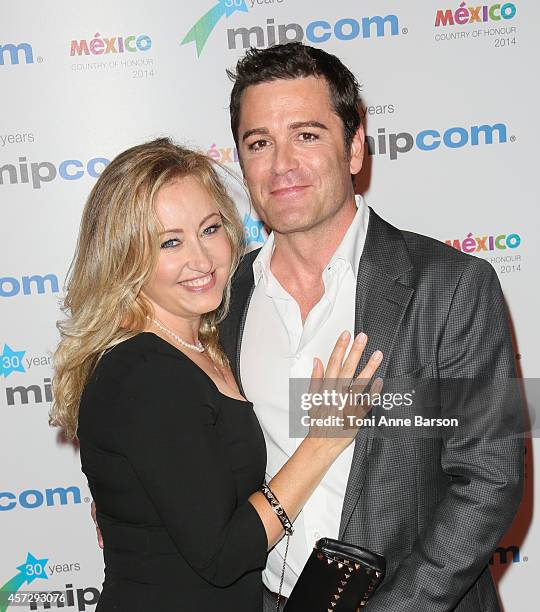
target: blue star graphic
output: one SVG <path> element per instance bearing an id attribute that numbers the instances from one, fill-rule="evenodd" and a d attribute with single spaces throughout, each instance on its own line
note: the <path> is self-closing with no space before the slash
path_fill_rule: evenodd
<path id="1" fill-rule="evenodd" d="M 264 225 L 262 221 L 258 220 L 252 218 L 249 214 L 245 213 L 243 221 L 244 229 L 246 240 L 248 244 L 253 242 L 258 243 L 264 243 L 265 239 L 264 232 Z"/>
<path id="2" fill-rule="evenodd" d="M 26 351 L 15 351 L 6 344 L 4 344 L 3 352 L 0 356 L 0 376 L 4 376 L 6 377 L 13 372 L 24 372 L 26 371 L 23 364 L 23 357 Z"/>
<path id="3" fill-rule="evenodd" d="M 49 558 L 38 559 L 30 553 L 27 553 L 27 558 L 24 563 L 16 568 L 26 579 L 26 583 L 31 584 L 36 578 L 48 579 L 46 572 L 45 565 Z"/>

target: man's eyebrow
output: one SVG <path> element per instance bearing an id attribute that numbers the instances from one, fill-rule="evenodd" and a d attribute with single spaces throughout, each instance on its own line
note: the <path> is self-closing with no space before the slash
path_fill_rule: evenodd
<path id="1" fill-rule="evenodd" d="M 266 128 L 254 128 L 249 130 L 248 130 L 243 134 L 242 138 L 242 142 L 243 142 L 248 138 L 253 135 L 268 135 L 270 131 Z"/>
<path id="2" fill-rule="evenodd" d="M 324 124 L 320 122 L 316 121 L 306 121 L 302 122 L 296 122 L 289 125 L 289 129 L 294 130 L 309 127 L 313 128 L 317 128 L 325 130 L 328 130 L 328 127 Z"/>
<path id="3" fill-rule="evenodd" d="M 295 122 L 288 126 L 288 130 L 293 130 L 305 128 L 316 128 L 324 130 L 328 130 L 328 127 L 324 124 L 318 121 L 310 120 L 311 121 Z M 251 136 L 256 135 L 269 135 L 269 129 L 260 127 L 248 130 L 243 134 L 242 139 L 242 143 Z"/>

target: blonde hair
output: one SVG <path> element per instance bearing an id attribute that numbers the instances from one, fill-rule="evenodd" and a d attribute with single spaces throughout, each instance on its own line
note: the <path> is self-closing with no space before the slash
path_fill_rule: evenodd
<path id="1" fill-rule="evenodd" d="M 160 249 L 159 234 L 164 229 L 156 216 L 154 204 L 157 193 L 163 186 L 186 175 L 197 179 L 216 202 L 232 252 L 232 264 L 221 304 L 215 311 L 204 314 L 201 318 L 199 337 L 213 360 L 224 366 L 228 361 L 219 344 L 217 326 L 228 313 L 231 279 L 243 252 L 244 233 L 236 208 L 214 169 L 214 162 L 202 154 L 176 145 L 165 137 L 130 148 L 118 155 L 105 169 L 92 190 L 84 208 L 76 250 L 68 272 L 67 291 L 61 308 L 68 318 L 57 322 L 61 340 L 54 354 L 53 403 L 49 421 L 51 425 L 63 427 L 68 438 L 76 438 L 79 406 L 83 389 L 102 355 L 109 349 L 145 330 L 147 316 L 154 316 L 153 309 L 140 290 L 156 269 Z"/>

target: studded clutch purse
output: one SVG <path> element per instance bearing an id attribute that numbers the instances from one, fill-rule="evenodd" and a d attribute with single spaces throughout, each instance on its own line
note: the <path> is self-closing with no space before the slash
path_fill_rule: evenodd
<path id="1" fill-rule="evenodd" d="M 333 539 L 323 538 L 318 540 L 284 608 L 284 612 L 357 612 L 363 609 L 366 603 L 383 579 L 385 572 L 385 560 L 383 556 L 362 548 Z"/>

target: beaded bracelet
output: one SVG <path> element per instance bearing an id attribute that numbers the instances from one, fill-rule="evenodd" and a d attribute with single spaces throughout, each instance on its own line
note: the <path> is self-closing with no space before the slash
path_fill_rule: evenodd
<path id="1" fill-rule="evenodd" d="M 263 484 L 260 489 L 263 494 L 267 500 L 280 521 L 286 535 L 289 536 L 293 534 L 294 530 L 291 522 L 283 507 L 269 487 L 265 484 Z"/>

